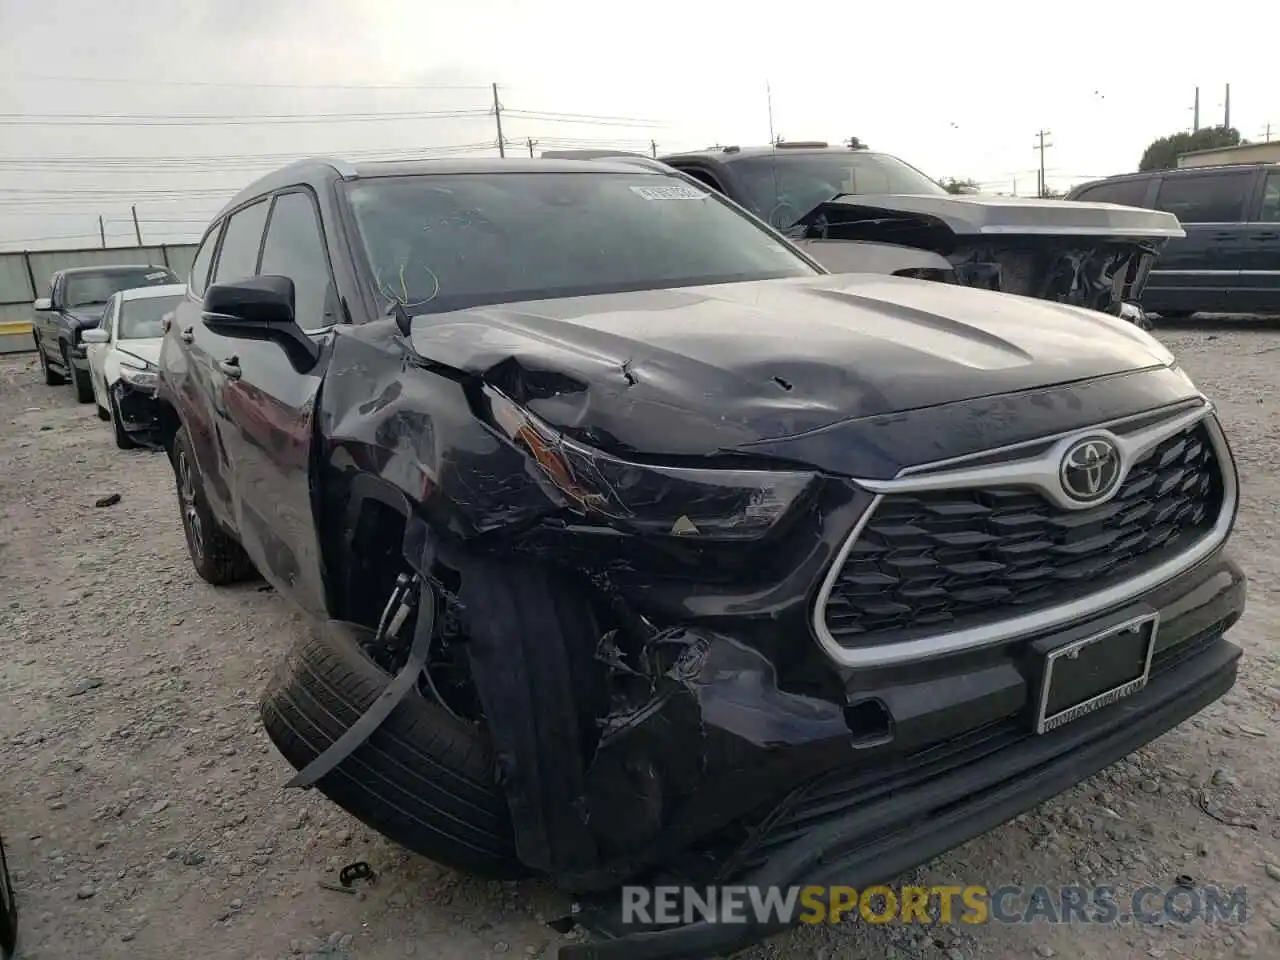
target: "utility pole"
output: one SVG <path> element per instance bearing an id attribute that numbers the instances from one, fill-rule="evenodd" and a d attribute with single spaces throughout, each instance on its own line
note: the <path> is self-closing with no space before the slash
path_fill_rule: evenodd
<path id="1" fill-rule="evenodd" d="M 1018 196 L 1017 189 L 1017 178 L 1015 175 L 1012 179 L 1012 191 L 1011 196 L 1016 197 Z"/>
<path id="2" fill-rule="evenodd" d="M 1267 123 L 1265 128 L 1264 135 L 1264 142 L 1269 143 L 1271 138 L 1271 123 Z"/>
<path id="3" fill-rule="evenodd" d="M 534 158 L 534 148 L 537 143 L 532 137 L 528 137 L 527 142 L 528 150 L 530 158 Z"/>
<path id="4" fill-rule="evenodd" d="M 1198 132 L 1200 125 L 1200 88 L 1197 86 L 1195 90 L 1193 109 L 1193 133 Z"/>
<path id="5" fill-rule="evenodd" d="M 776 145 L 778 141 L 775 137 L 772 106 L 771 87 L 769 81 L 766 81 L 766 91 L 769 131 L 770 144 Z"/>
<path id="6" fill-rule="evenodd" d="M 492 83 L 493 107 L 497 130 L 498 146 L 500 157 L 505 158 L 505 144 L 502 127 L 501 118 L 501 108 L 499 100 L 497 83 Z"/>
<path id="7" fill-rule="evenodd" d="M 1052 147 L 1052 143 L 1046 142 L 1045 138 L 1051 134 L 1051 132 L 1042 128 L 1037 134 L 1038 140 L 1037 146 L 1032 148 L 1039 152 L 1039 182 L 1037 195 L 1042 198 L 1046 195 L 1047 187 L 1045 169 L 1045 152 L 1047 148 Z"/>
<path id="8" fill-rule="evenodd" d="M 99 214 L 98 220 L 100 235 L 101 246 L 104 250 L 106 248 L 105 231 L 105 226 L 103 217 Z"/>
<path id="9" fill-rule="evenodd" d="M 1230 128 L 1230 85 L 1228 82 L 1225 86 L 1224 113 L 1224 119 L 1223 124 L 1224 128 Z"/>
<path id="10" fill-rule="evenodd" d="M 138 217 L 136 208 L 136 204 L 131 207 L 132 216 L 135 229 L 135 234 L 138 247 L 144 246 Z"/>
<path id="11" fill-rule="evenodd" d="M 651 149 L 651 153 L 652 157 L 656 159 L 657 153 L 657 146 L 656 141 L 651 139 L 650 143 Z"/>

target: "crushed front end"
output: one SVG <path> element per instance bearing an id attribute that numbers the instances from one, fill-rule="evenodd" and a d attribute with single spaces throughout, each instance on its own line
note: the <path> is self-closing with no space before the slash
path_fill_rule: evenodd
<path id="1" fill-rule="evenodd" d="M 122 368 L 122 377 L 110 386 L 111 396 L 121 429 L 138 443 L 148 444 L 153 443 L 160 425 L 158 419 L 160 410 L 157 400 L 156 376 L 153 370 Z"/>
<path id="2" fill-rule="evenodd" d="M 792 230 L 798 239 L 898 245 L 937 253 L 950 262 L 956 283 L 1079 306 L 1115 315 L 1146 329 L 1150 326 L 1139 303 L 1154 262 L 1167 240 L 1186 235 L 1172 214 L 1103 204 L 996 197 L 884 197 L 851 195 L 834 198 L 809 212 Z M 821 247 L 810 250 L 823 260 Z"/>
<path id="3" fill-rule="evenodd" d="M 581 922 L 613 941 L 565 948 L 565 957 L 701 957 L 769 932 L 702 920 L 664 931 L 622 922 L 616 884 L 758 885 L 865 884 L 884 881 L 1040 803 L 1157 737 L 1230 689 L 1240 651 L 1223 637 L 1244 609 L 1245 577 L 1222 549 L 1236 514 L 1237 486 L 1231 454 L 1209 405 L 1189 397 L 1164 407 L 999 451 L 976 451 L 938 468 L 904 470 L 885 480 L 781 473 L 755 475 L 753 493 L 701 490 L 594 454 L 509 407 L 498 415 L 560 493 L 576 502 L 583 523 L 554 531 L 555 556 L 594 575 L 630 618 L 603 636 L 595 656 L 609 693 L 594 747 L 582 770 L 581 826 L 593 853 L 552 868 L 561 884 L 582 894 Z M 1124 473 L 1113 495 L 1093 507 L 1074 503 L 1056 484 L 1064 460 L 1092 437 L 1114 444 Z M 860 446 L 875 429 L 865 424 L 830 431 L 825 440 Z M 899 429 L 939 430 L 935 413 L 899 416 Z M 636 521 L 651 525 L 648 537 L 605 533 Z"/>
<path id="4" fill-rule="evenodd" d="M 895 395 L 886 357 L 907 342 L 901 334 L 882 341 L 879 366 L 860 369 L 858 402 L 879 402 L 881 411 L 834 418 L 802 392 L 821 367 L 745 362 L 718 383 L 747 385 L 737 397 L 673 375 L 672 352 L 613 360 L 603 347 L 569 352 L 540 304 L 538 341 L 512 357 L 513 319 L 502 338 L 476 337 L 466 322 L 421 324 L 422 368 L 341 359 L 351 374 L 329 379 L 319 422 L 334 472 L 321 489 L 345 490 L 338 478 L 367 470 L 413 499 L 403 554 L 442 599 L 433 691 L 487 730 L 521 863 L 578 896 L 580 920 L 602 939 L 561 949 L 564 956 L 703 958 L 769 934 L 771 926 L 690 919 L 660 930 L 622 922 L 619 884 L 863 885 L 886 880 L 1033 807 L 1160 735 L 1230 689 L 1240 651 L 1223 637 L 1245 608 L 1245 577 L 1225 551 L 1239 501 L 1234 461 L 1210 404 L 1170 360 L 1082 379 L 985 395 L 996 376 L 1036 375 L 1030 355 L 1061 370 L 1063 346 L 1110 338 L 1114 352 L 1150 339 L 1115 325 L 1039 306 L 1044 323 L 1017 324 L 1028 340 L 1016 363 L 1000 353 L 979 387 L 968 366 L 946 385 L 958 399 L 911 406 Z M 485 586 L 512 573 L 591 614 L 573 636 L 521 623 Z M 864 281 L 819 296 L 842 305 L 854 290 L 940 297 L 939 284 Z M 827 425 L 771 435 L 760 424 L 824 417 Z M 956 322 L 936 320 L 921 341 L 931 351 Z M 964 290 L 952 306 L 987 307 L 986 295 Z M 1011 302 L 996 297 L 982 314 L 991 325 Z M 1072 324 L 1098 322 L 1096 338 L 1077 337 Z"/>

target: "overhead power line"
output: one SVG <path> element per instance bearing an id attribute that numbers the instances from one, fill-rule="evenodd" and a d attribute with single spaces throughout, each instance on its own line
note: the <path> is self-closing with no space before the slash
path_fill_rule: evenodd
<path id="1" fill-rule="evenodd" d="M 489 90 L 489 84 L 465 85 L 360 83 L 356 84 L 308 84 L 249 81 L 213 81 L 119 78 L 55 75 L 25 74 L 10 74 L 17 78 L 43 81 L 147 86 L 239 88 L 250 89 L 337 90 L 429 90 L 438 91 Z"/>
<path id="2" fill-rule="evenodd" d="M 317 124 L 338 123 L 379 122 L 434 119 L 458 119 L 484 117 L 488 112 L 479 108 L 433 111 L 407 111 L 382 113 L 241 115 L 222 115 L 136 114 L 132 115 L 82 114 L 0 114 L 0 126 L 175 126 Z"/>
<path id="3" fill-rule="evenodd" d="M 339 113 L 321 114 L 233 114 L 213 115 L 159 114 L 101 114 L 79 113 L 51 114 L 0 114 L 0 126 L 177 126 L 314 124 L 377 122 L 436 119 L 462 119 L 494 116 L 493 109 L 460 108 L 447 110 Z M 544 122 L 618 126 L 661 126 L 661 121 L 642 118 L 572 114 L 523 110 L 511 110 L 502 108 L 499 115 Z"/>
<path id="4" fill-rule="evenodd" d="M 279 165 L 293 161 L 303 156 L 334 156 L 353 162 L 440 156 L 494 149 L 494 141 L 474 141 L 466 143 L 431 146 L 405 146 L 351 150 L 330 150 L 278 153 L 217 155 L 174 157 L 67 155 L 51 157 L 0 157 L 0 170 L 15 169 L 121 172 L 131 172 L 169 169 L 183 174 L 206 167 L 216 171 L 245 166 Z"/>

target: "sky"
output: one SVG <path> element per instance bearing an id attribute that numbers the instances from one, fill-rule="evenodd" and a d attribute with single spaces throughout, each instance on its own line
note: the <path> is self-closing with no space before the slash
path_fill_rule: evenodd
<path id="1" fill-rule="evenodd" d="M 1200 87 L 1201 125 L 1221 123 L 1228 82 L 1232 122 L 1247 139 L 1261 140 L 1269 122 L 1280 140 L 1280 76 L 1267 56 L 1248 54 L 1247 38 L 1280 35 L 1280 3 L 1217 1 L 1211 15 L 1165 16 L 1150 6 L 1081 0 L 1051 10 L 1022 2 L 958 6 L 906 0 L 888 4 L 799 0 L 790 4 L 710 2 L 679 7 L 558 0 L 521 4 L 508 0 L 169 0 L 0 0 L 0 250 L 98 247 L 101 215 L 109 246 L 134 242 L 133 207 L 145 242 L 191 242 L 226 199 L 257 176 L 300 156 L 327 154 L 356 159 L 497 154 L 492 85 L 496 82 L 508 154 L 580 146 L 671 152 L 717 144 L 762 144 L 777 136 L 838 142 L 854 136 L 935 176 L 975 179 L 986 192 L 1035 192 L 1038 130 L 1047 130 L 1046 177 L 1054 188 L 1135 168 L 1143 149 L 1154 138 L 1192 126 L 1195 89 Z"/>

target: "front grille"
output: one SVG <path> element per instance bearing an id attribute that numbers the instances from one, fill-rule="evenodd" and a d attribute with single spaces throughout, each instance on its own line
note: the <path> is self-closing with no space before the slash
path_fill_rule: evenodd
<path id="1" fill-rule="evenodd" d="M 945 490 L 885 496 L 849 553 L 829 594 L 824 613 L 826 626 L 836 641 L 849 646 L 894 642 L 991 623 L 1081 598 L 1153 568 L 1183 552 L 1214 527 L 1223 503 L 1222 476 L 1203 420 L 1165 440 L 1132 468 L 1114 499 L 1098 507 L 1076 511 L 1062 510 L 1030 487 Z"/>

